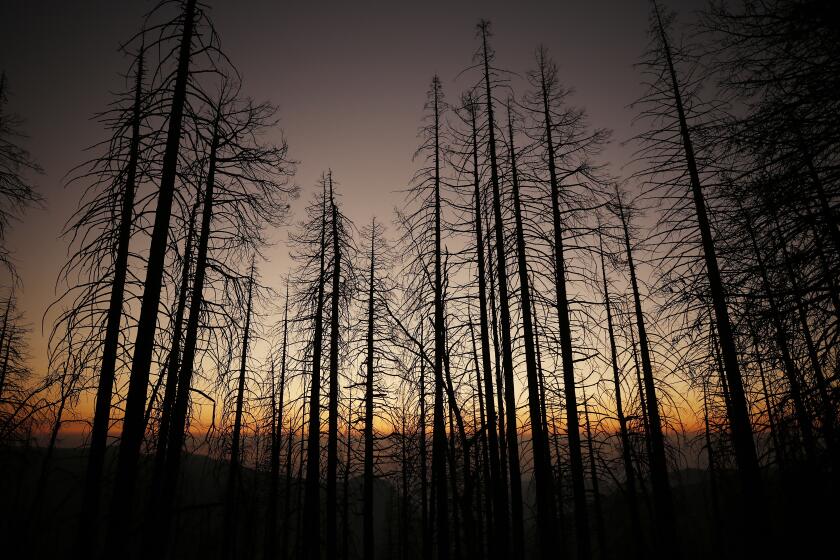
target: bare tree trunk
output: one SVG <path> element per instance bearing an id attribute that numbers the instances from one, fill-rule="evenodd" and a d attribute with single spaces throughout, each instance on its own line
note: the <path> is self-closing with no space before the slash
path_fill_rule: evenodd
<path id="1" fill-rule="evenodd" d="M 537 520 L 540 557 L 546 559 L 553 553 L 555 546 L 555 521 L 552 501 L 554 493 L 550 457 L 547 447 L 547 441 L 543 432 L 544 418 L 541 403 L 539 376 L 534 341 L 534 330 L 531 297 L 517 169 L 511 109 L 508 104 L 508 123 L 512 194 L 514 212 L 521 312 L 523 325 L 523 341 L 525 348 L 528 398 L 535 482 L 536 486 Z"/>
<path id="2" fill-rule="evenodd" d="M 726 302 L 726 295 L 718 265 L 714 241 L 708 219 L 705 199 L 702 190 L 693 147 L 684 110 L 683 103 L 667 37 L 661 19 L 658 6 L 654 3 L 658 26 L 668 70 L 692 192 L 705 261 L 727 380 L 732 400 L 730 424 L 736 461 L 745 498 L 749 509 L 762 513 L 764 500 L 760 469 L 754 443 L 746 396 L 737 356 L 737 352 Z M 752 520 L 753 515 L 747 514 L 748 519 Z"/>
<path id="3" fill-rule="evenodd" d="M 630 241 L 629 227 L 620 198 L 618 196 L 617 202 L 624 235 L 624 242 L 633 295 L 635 316 L 638 333 L 647 409 L 651 480 L 654 497 L 654 512 L 657 533 L 662 537 L 657 548 L 660 556 L 664 554 L 678 554 L 676 531 L 672 498 L 668 474 L 665 450 L 665 443 L 651 361 L 647 334 Z"/>
<path id="4" fill-rule="evenodd" d="M 493 558 L 505 558 L 509 553 L 510 547 L 508 537 L 509 523 L 507 490 L 501 474 L 497 428 L 498 424 L 494 400 L 487 309 L 485 257 L 481 215 L 482 211 L 478 156 L 478 145 L 475 107 L 471 105 L 472 147 L 474 194 L 474 227 L 476 239 L 476 253 L 479 307 L 479 329 L 481 345 L 481 365 L 483 369 L 484 395 L 482 402 L 486 402 L 487 417 L 486 434 L 489 445 L 489 467 L 490 471 L 488 495 L 493 497 L 493 518 L 495 525 L 495 531 L 488 531 L 488 539 L 489 556 Z M 476 357 L 476 372 L 479 376 L 479 365 Z"/>
<path id="5" fill-rule="evenodd" d="M 712 516 L 713 526 L 718 530 L 722 527 L 721 523 L 719 499 L 717 485 L 717 477 L 714 452 L 711 438 L 708 407 L 708 396 L 707 381 L 704 380 L 703 385 L 704 428 L 704 432 L 707 455 L 710 484 L 710 490 L 712 506 Z"/>
<path id="6" fill-rule="evenodd" d="M 342 523 L 342 556 L 345 560 L 349 559 L 349 478 L 351 463 L 352 439 L 351 427 L 352 409 L 352 396 L 348 395 L 347 435 L 346 444 L 346 454 L 343 477 Z"/>
<path id="7" fill-rule="evenodd" d="M 401 455 L 401 508 L 400 517 L 401 521 L 400 542 L 400 556 L 401 560 L 406 560 L 408 555 L 409 539 L 409 472 L 408 454 L 406 432 L 406 419 L 404 414 L 402 420 Z"/>
<path id="8" fill-rule="evenodd" d="M 507 417 L 506 421 L 510 484 L 513 541 L 512 559 L 522 558 L 524 554 L 524 522 L 521 475 L 517 426 L 511 334 L 512 329 L 509 304 L 509 295 L 501 204 L 501 200 L 495 139 L 495 125 L 487 40 L 488 29 L 485 21 L 479 25 L 482 36 L 482 46 L 487 117 L 488 121 L 488 148 L 490 156 L 492 199 L 495 226 L 496 264 L 499 286 L 499 306 L 501 323 L 502 357 Z"/>
<path id="9" fill-rule="evenodd" d="M 241 459 L 240 455 L 242 420 L 247 367 L 248 347 L 250 336 L 254 274 L 254 264 L 252 259 L 251 271 L 249 281 L 247 306 L 238 381 L 234 423 L 226 489 L 225 519 L 222 530 L 224 531 L 224 553 L 227 558 L 234 558 L 238 556 L 238 534 L 239 482 Z"/>
<path id="10" fill-rule="evenodd" d="M 219 116 L 218 111 L 213 127 L 208 174 L 203 199 L 202 219 L 196 258 L 196 265 L 190 301 L 190 309 L 185 337 L 183 357 L 178 375 L 177 389 L 172 417 L 172 423 L 168 441 L 168 448 L 162 494 L 160 501 L 161 530 L 159 535 L 152 534 L 148 549 L 156 554 L 155 543 L 161 551 L 167 550 L 171 510 L 176 497 L 189 408 L 190 390 L 197 348 L 199 324 L 208 257 L 208 249 L 213 211 L 216 164 L 216 154 L 219 142 Z"/>
<path id="11" fill-rule="evenodd" d="M 10 351 L 13 341 L 14 332 L 10 332 L 5 342 L 2 364 L 0 367 L 0 402 L 2 402 L 2 396 L 5 388 L 6 378 L 8 370 L 8 366 L 10 355 Z"/>
<path id="12" fill-rule="evenodd" d="M 816 443 L 809 414 L 805 404 L 800 383 L 798 370 L 792 356 L 785 327 L 782 318 L 782 314 L 771 286 L 767 267 L 758 245 L 754 228 L 748 215 L 742 210 L 744 217 L 744 226 L 749 236 L 759 270 L 763 290 L 767 299 L 776 341 L 782 360 L 782 369 L 788 384 L 796 418 L 801 431 L 806 459 L 810 466 L 814 466 L 816 461 Z"/>
<path id="13" fill-rule="evenodd" d="M 112 497 L 108 530 L 108 543 L 105 550 L 110 554 L 123 549 L 128 545 L 134 510 L 134 493 L 141 447 L 145 429 L 143 414 L 153 351 L 172 205 L 174 195 L 183 116 L 191 54 L 191 47 L 196 7 L 196 0 L 187 0 L 184 10 L 182 34 L 175 81 L 155 219 L 148 255 L 146 277 L 134 344 L 134 352 L 125 407 L 114 491 Z"/>
<path id="14" fill-rule="evenodd" d="M 768 420 L 771 439 L 775 459 L 779 468 L 785 470 L 785 463 L 784 452 L 779 441 L 778 430 L 776 425 L 772 402 L 770 396 L 766 379 L 764 368 L 759 350 L 759 339 L 754 324 L 750 321 L 749 327 L 753 349 L 753 353 L 755 362 L 758 369 L 762 390 L 762 395 L 765 402 L 765 408 Z"/>
<path id="15" fill-rule="evenodd" d="M 782 238 L 777 214 L 774 207 L 770 209 L 774 220 L 775 232 L 770 233 L 775 245 L 780 248 L 788 280 L 791 286 L 795 305 L 803 337 L 805 341 L 807 353 L 816 382 L 818 393 L 820 397 L 823 436 L 830 453 L 834 454 L 835 411 L 830 397 L 827 383 L 811 331 L 800 285 L 793 267 L 786 242 Z"/>
<path id="16" fill-rule="evenodd" d="M 583 464 L 581 449 L 576 393 L 576 387 L 569 305 L 566 287 L 566 278 L 562 219 L 560 209 L 560 187 L 555 165 L 555 149 L 545 73 L 545 62 L 541 54 L 539 62 L 542 90 L 545 138 L 550 179 L 552 214 L 554 234 L 555 283 L 558 314 L 558 321 L 563 369 L 564 391 L 567 419 L 567 427 L 573 494 L 575 509 L 576 542 L 579 560 L 591 559 L 591 549 Z"/>
<path id="17" fill-rule="evenodd" d="M 8 327 L 8 318 L 13 302 L 14 293 L 10 293 L 7 300 L 4 312 L 4 316 L 2 326 L 0 329 L 0 354 L 7 350 L 6 345 L 6 335 Z M 5 77 L 4 73 L 1 77 Z M 0 93 L 2 93 L 2 89 L 0 89 Z"/>
<path id="18" fill-rule="evenodd" d="M 184 255 L 184 261 L 175 317 L 172 344 L 167 361 L 166 370 L 166 382 L 162 403 L 152 477 L 150 497 L 146 519 L 151 526 L 158 521 L 158 502 L 165 470 L 167 453 L 174 403 L 176 396 L 180 358 L 180 350 L 184 319 L 189 288 L 190 271 L 192 259 L 195 218 L 195 213 L 198 207 L 198 200 L 192 209 Z"/>
<path id="19" fill-rule="evenodd" d="M 40 527 L 40 519 L 41 509 L 48 481 L 53 457 L 58 437 L 63 421 L 63 416 L 68 400 L 76 382 L 75 376 L 69 376 L 66 364 L 60 382 L 60 395 L 59 406 L 50 432 L 50 436 L 42 462 L 34 494 L 29 513 L 29 531 L 38 531 Z M 34 537 L 33 533 L 30 538 Z"/>
<path id="20" fill-rule="evenodd" d="M 287 279 L 283 324 L 283 337 L 280 368 L 279 405 L 277 415 L 274 419 L 270 463 L 270 486 L 266 516 L 265 555 L 266 560 L 278 557 L 277 544 L 277 519 L 279 480 L 280 462 L 280 454 L 282 446 L 282 434 L 284 419 L 284 400 L 286 376 L 289 292 Z M 285 537 L 281 544 L 281 549 L 285 554 Z M 271 374 L 273 386 L 274 380 L 273 361 Z M 291 433 L 288 445 L 291 449 Z M 284 518 L 284 529 L 288 519 Z M 288 488 L 284 497 L 288 498 Z M 287 475 L 289 468 L 287 463 Z"/>
<path id="21" fill-rule="evenodd" d="M 322 342 L 323 338 L 323 316 L 325 271 L 326 199 L 323 202 L 321 238 L 320 243 L 320 264 L 314 325 L 314 334 L 312 350 L 312 369 L 309 405 L 309 416 L 307 438 L 306 471 L 305 492 L 302 523 L 305 529 L 305 534 L 299 534 L 299 541 L 303 547 L 304 557 L 310 560 L 320 560 L 320 513 L 320 397 Z"/>
<path id="22" fill-rule="evenodd" d="M 426 404 L 425 373 L 425 366 L 426 360 L 421 356 L 420 360 L 419 407 L 420 411 L 419 426 L 419 443 L 421 490 L 421 526 L 422 550 L 424 558 L 431 558 L 432 550 L 432 543 L 429 519 L 427 462 L 427 430 L 426 421 L 427 417 Z M 424 343 L 423 320 L 420 320 L 420 345 L 422 350 Z"/>
<path id="23" fill-rule="evenodd" d="M 645 395 L 645 386 L 642 377 L 635 337 L 631 319 L 628 326 L 630 337 L 637 388 L 639 395 L 642 422 L 643 420 L 644 440 L 645 448 L 648 458 L 652 455 L 650 431 L 647 402 Z M 640 480 L 642 492 L 643 491 L 644 481 Z"/>
<path id="24" fill-rule="evenodd" d="M 508 467 L 507 446 L 505 421 L 504 385 L 501 363 L 501 356 L 498 329 L 498 318 L 496 300 L 495 274 L 493 274 L 492 257 L 493 253 L 491 243 L 489 212 L 486 212 L 487 250 L 487 273 L 489 280 L 488 290 L 490 307 L 490 323 L 492 327 L 492 341 L 496 387 L 496 394 L 498 425 L 500 481 L 505 502 L 505 516 L 508 517 Z M 509 531 L 509 520 L 507 523 L 508 529 L 505 533 L 507 540 Z"/>
<path id="25" fill-rule="evenodd" d="M 75 544 L 75 558 L 80 559 L 88 554 L 91 546 L 91 538 L 97 534 L 102 486 L 102 479 L 110 420 L 110 410 L 116 367 L 120 327 L 128 265 L 129 249 L 133 219 L 134 203 L 140 147 L 140 133 L 144 52 L 142 47 L 137 60 L 134 102 L 131 127 L 132 133 L 128 165 L 125 171 L 126 178 L 124 188 L 114 267 L 114 277 L 112 283 L 96 398 L 82 501 L 81 518 Z M 4 317 L 4 331 L 7 324 Z"/>
<path id="26" fill-rule="evenodd" d="M 374 407 L 373 401 L 374 395 L 374 306 L 375 240 L 375 218 L 371 228 L 371 244 L 368 312 L 366 380 L 365 387 L 364 477 L 363 520 L 363 546 L 364 558 L 375 560 L 374 523 L 373 517 L 374 513 L 374 493 L 373 450 L 374 444 L 373 429 Z"/>
<path id="27" fill-rule="evenodd" d="M 539 386 L 540 412 L 542 424 L 542 431 L 545 442 L 544 443 L 550 471 L 551 473 L 551 452 L 549 444 L 549 433 L 547 421 L 546 387 L 540 347 L 539 328 L 536 305 L 533 306 L 534 343 L 536 354 L 536 363 L 538 375 Z"/>
<path id="28" fill-rule="evenodd" d="M 606 540 L 603 513 L 601 502 L 599 479 L 596 467 L 595 451 L 593 441 L 591 425 L 589 414 L 588 400 L 583 393 L 586 436 L 589 459 L 590 475 L 592 487 L 594 511 L 595 509 L 596 532 L 598 544 L 599 557 L 609 557 L 606 547 Z"/>
<path id="29" fill-rule="evenodd" d="M 448 512 L 448 495 L 446 475 L 446 434 L 443 397 L 444 388 L 443 371 L 443 363 L 445 351 L 442 278 L 441 263 L 441 207 L 440 184 L 440 143 L 439 139 L 440 123 L 439 97 L 440 83 L 436 75 L 433 80 L 434 128 L 434 193 L 435 216 L 434 220 L 435 238 L 434 305 L 435 344 L 434 360 L 435 390 L 433 420 L 433 441 L 432 464 L 433 486 L 435 497 L 437 533 L 436 550 L 438 560 L 448 560 L 450 553 L 450 542 Z"/>
<path id="30" fill-rule="evenodd" d="M 620 372 L 617 352 L 609 291 L 606 272 L 603 243 L 600 232 L 599 233 L 601 269 L 603 284 L 604 303 L 607 316 L 607 323 L 616 407 L 616 415 L 618 420 L 622 457 L 625 475 L 625 489 L 630 517 L 634 558 L 641 559 L 644 554 L 644 540 L 636 490 L 636 477 L 631 454 L 631 445 L 623 408 Z"/>
<path id="31" fill-rule="evenodd" d="M 306 510 L 304 487 L 309 488 L 301 481 L 304 481 L 304 465 L 308 463 L 308 458 L 305 459 L 305 453 L 309 451 L 305 448 L 308 443 L 308 434 L 307 425 L 309 422 L 307 415 L 307 402 L 305 398 L 302 407 L 301 431 L 300 446 L 300 454 L 298 463 L 297 476 L 298 480 L 296 498 L 296 526 L 294 554 L 300 557 L 304 555 L 306 545 L 304 539 L 308 536 L 304 531 L 303 525 L 305 516 L 309 514 Z"/>
<path id="32" fill-rule="evenodd" d="M 287 446 L 286 462 L 285 469 L 286 473 L 285 480 L 285 485 L 283 497 L 283 517 L 280 546 L 280 557 L 285 558 L 290 550 L 289 543 L 289 530 L 291 523 L 290 517 L 292 472 L 293 462 L 294 437 L 296 430 L 292 429 L 291 422 Z M 300 461 L 303 462 L 303 451 L 305 416 L 301 415 L 301 448 Z M 301 476 L 298 476 L 297 486 L 300 487 Z M 298 518 L 300 508 L 298 506 Z"/>
<path id="33" fill-rule="evenodd" d="M 330 172 L 329 179 L 330 201 L 332 217 L 332 232 L 333 254 L 332 279 L 329 372 L 327 468 L 326 535 L 326 550 L 328 558 L 337 558 L 338 535 L 337 530 L 337 477 L 338 455 L 337 445 L 338 435 L 338 410 L 339 388 L 338 370 L 339 318 L 339 304 L 341 253 L 338 230 L 338 211 L 333 199 L 332 177 Z"/>
<path id="34" fill-rule="evenodd" d="M 475 528 L 474 513 L 471 508 L 473 488 L 473 482 L 470 455 L 471 442 L 467 436 L 466 428 L 460 408 L 457 403 L 451 372 L 448 351 L 444 356 L 445 386 L 449 404 L 451 437 L 455 437 L 455 430 L 452 424 L 452 416 L 454 415 L 457 427 L 457 433 L 461 442 L 463 462 L 463 494 L 461 500 L 458 500 L 457 483 L 457 470 L 455 466 L 456 457 L 454 443 L 452 438 L 452 457 L 450 478 L 453 485 L 453 498 L 461 503 L 464 521 L 463 525 L 464 531 L 465 550 L 468 558 L 475 557 Z M 459 552 L 461 541 L 459 533 L 455 543 L 456 557 L 461 557 Z M 455 523 L 456 530 L 461 526 L 456 516 Z M 456 507 L 452 512 L 458 512 Z"/>
<path id="35" fill-rule="evenodd" d="M 483 557 L 497 556 L 498 551 L 494 551 L 496 540 L 494 533 L 494 508 L 491 500 L 495 489 L 491 478 L 489 452 L 487 438 L 488 427 L 485 414 L 485 404 L 483 395 L 481 373 L 472 318 L 468 316 L 468 323 L 470 331 L 476 379 L 474 388 L 479 404 L 479 413 L 480 423 L 475 417 L 475 407 L 473 403 L 473 422 L 475 427 L 476 435 L 480 437 L 482 477 L 485 485 L 485 503 L 481 504 L 481 489 L 479 485 L 476 494 L 477 512 L 484 512 L 484 520 L 486 524 L 487 538 L 487 555 L 482 550 L 484 541 L 481 522 L 477 525 L 478 533 L 477 543 L 480 547 L 477 553 Z M 478 470 L 479 460 L 479 450 L 476 448 L 476 470 Z"/>

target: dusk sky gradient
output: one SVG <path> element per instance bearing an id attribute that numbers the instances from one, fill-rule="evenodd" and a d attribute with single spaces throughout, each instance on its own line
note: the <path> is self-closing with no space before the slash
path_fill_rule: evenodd
<path id="1" fill-rule="evenodd" d="M 474 28 L 480 17 L 492 20 L 497 66 L 523 75 L 534 66 L 534 48 L 543 43 L 559 65 L 562 83 L 575 89 L 572 103 L 586 107 L 593 126 L 613 129 L 613 141 L 602 156 L 615 175 L 630 158 L 633 149 L 620 143 L 633 136 L 633 111 L 626 106 L 641 94 L 641 76 L 634 67 L 646 45 L 647 1 L 466 2 L 286 2 L 263 0 L 211 1 L 212 15 L 224 48 L 243 76 L 244 92 L 257 100 L 268 100 L 279 106 L 280 127 L 290 146 L 290 156 L 300 163 L 295 180 L 303 189 L 291 221 L 296 222 L 322 170 L 330 167 L 339 183 L 345 213 L 360 226 L 375 216 L 388 224 L 416 165 L 412 161 L 426 93 L 432 74 L 440 74 L 448 100 L 455 101 L 477 76 L 473 73 L 458 76 L 470 64 L 478 43 Z M 105 137 L 100 124 L 90 118 L 111 100 L 110 92 L 124 88 L 122 73 L 129 63 L 117 47 L 137 30 L 154 1 L 66 0 L 3 0 L 0 9 L 0 66 L 7 74 L 10 91 L 10 110 L 24 118 L 28 149 L 46 172 L 34 179 L 46 207 L 29 211 L 8 237 L 22 280 L 19 305 L 34 328 L 31 347 L 38 376 L 47 350 L 40 319 L 54 298 L 57 273 L 66 256 L 66 241 L 57 238 L 79 199 L 79 186 L 65 188 L 66 173 L 92 155 L 83 150 Z M 263 282 L 278 287 L 287 267 L 286 229 L 272 234 L 279 243 L 268 252 L 272 261 L 262 266 Z M 671 3 L 686 18 L 700 2 Z M 516 85 L 518 96 L 525 92 L 522 84 Z"/>

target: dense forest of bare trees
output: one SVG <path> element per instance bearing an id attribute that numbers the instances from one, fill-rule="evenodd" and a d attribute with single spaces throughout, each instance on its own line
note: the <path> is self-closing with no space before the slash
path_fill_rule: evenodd
<path id="1" fill-rule="evenodd" d="M 0 265 L 5 271 L 0 306 L 0 534 L 9 558 L 69 555 L 78 558 L 578 558 L 727 558 L 807 553 L 831 545 L 840 483 L 840 344 L 840 135 L 840 9 L 828 0 L 713 1 L 699 14 L 674 14 L 650 0 L 648 46 L 635 69 L 646 90 L 640 99 L 618 99 L 637 115 L 636 138 L 618 138 L 591 123 L 555 61 L 567 55 L 535 45 L 531 68 L 497 68 L 493 24 L 481 19 L 473 30 L 474 53 L 465 52 L 456 92 L 430 73 L 425 107 L 418 107 L 418 145 L 398 209 L 367 224 L 355 224 L 342 207 L 354 189 L 325 163 L 319 184 L 298 186 L 288 146 L 266 140 L 280 118 L 273 104 L 254 100 L 214 28 L 210 6 L 198 0 L 162 0 L 124 41 L 124 86 L 96 118 L 103 138 L 67 177 L 78 202 L 63 231 L 68 254 L 57 281 L 57 296 L 44 317 L 49 343 L 46 372 L 32 369 L 27 342 L 31 328 L 18 305 L 19 281 L 5 233 L 40 197 L 32 185 L 41 170 L 24 147 L 23 120 L 6 112 L 7 78 L 0 78 Z M 266 250 L 279 231 L 288 238 L 289 270 L 267 267 Z M 630 162 L 606 162 L 603 149 L 616 140 L 634 148 Z M 62 429 L 70 422 L 83 426 L 82 447 L 60 447 Z M 290 212 L 301 190 L 308 193 L 301 213 Z"/>

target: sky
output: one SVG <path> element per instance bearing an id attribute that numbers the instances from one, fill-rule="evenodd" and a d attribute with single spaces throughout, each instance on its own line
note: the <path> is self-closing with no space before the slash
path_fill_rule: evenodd
<path id="1" fill-rule="evenodd" d="M 323 170 L 331 168 L 342 190 L 344 212 L 360 226 L 374 216 L 388 224 L 416 165 L 412 162 L 426 92 L 433 74 L 439 74 L 448 98 L 455 101 L 476 75 L 462 75 L 478 45 L 474 27 L 480 18 L 492 20 L 497 66 L 523 75 L 534 66 L 534 48 L 543 43 L 559 65 L 561 80 L 576 91 L 571 102 L 587 109 L 592 126 L 612 128 L 614 140 L 602 157 L 618 175 L 632 150 L 621 143 L 633 136 L 631 102 L 641 94 L 640 75 L 634 67 L 646 45 L 647 2 L 643 0 L 430 2 L 282 2 L 275 0 L 208 1 L 223 48 L 242 73 L 245 93 L 258 100 L 270 101 L 279 107 L 280 127 L 289 144 L 291 157 L 299 163 L 295 180 L 304 190 L 294 209 L 302 210 Z M 125 84 L 121 74 L 129 64 L 117 47 L 139 29 L 143 16 L 156 2 L 140 0 L 0 0 L 0 68 L 6 72 L 10 89 L 10 110 L 25 119 L 26 145 L 45 173 L 33 179 L 45 201 L 44 208 L 30 210 L 9 234 L 8 245 L 14 253 L 24 289 L 18 292 L 19 305 L 34 328 L 31 345 L 36 371 L 45 364 L 46 341 L 40 320 L 54 298 L 57 274 L 66 257 L 66 242 L 58 238 L 80 195 L 78 187 L 65 187 L 68 171 L 91 156 L 84 149 L 105 137 L 101 125 L 92 119 Z M 263 281 L 276 287 L 287 266 L 284 230 L 271 235 L 279 242 L 262 268 Z M 687 17 L 699 1 L 670 2 Z"/>

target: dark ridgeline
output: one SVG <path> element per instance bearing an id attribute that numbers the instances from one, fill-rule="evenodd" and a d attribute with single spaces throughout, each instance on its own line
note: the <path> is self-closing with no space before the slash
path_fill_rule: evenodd
<path id="1" fill-rule="evenodd" d="M 399 234 L 389 243 L 378 216 L 359 232 L 341 210 L 332 171 L 325 172 L 290 236 L 291 271 L 269 279 L 286 278 L 283 304 L 256 274 L 273 230 L 284 225 L 296 188 L 285 142 L 277 143 L 275 108 L 252 101 L 232 61 L 221 51 L 208 6 L 196 0 L 165 0 L 156 5 L 126 44 L 125 87 L 98 118 L 106 134 L 91 159 L 72 171 L 80 202 L 64 227 L 69 250 L 52 307 L 47 373 L 33 371 L 7 230 L 28 206 L 41 202 L 28 179 L 39 170 L 20 142 L 20 119 L 8 111 L 6 73 L 0 77 L 0 260 L 8 276 L 0 303 L 0 476 L 2 553 L 16 557 L 291 558 L 563 558 L 770 556 L 772 550 L 805 557 L 824 546 L 837 519 L 828 506 L 838 498 L 837 383 L 840 312 L 837 135 L 840 77 L 836 5 L 820 0 L 713 4 L 686 28 L 652 0 L 648 47 L 639 66 L 647 91 L 632 107 L 641 119 L 631 173 L 609 177 L 601 157 L 610 132 L 590 126 L 544 47 L 535 51 L 535 67 L 523 76 L 496 68 L 489 21 L 477 24 L 478 47 L 457 107 L 445 103 L 441 78 L 433 77 L 424 106 L 414 173 L 395 217 Z M 83 414 L 85 401 L 94 405 L 85 448 L 62 449 L 61 432 Z"/>

